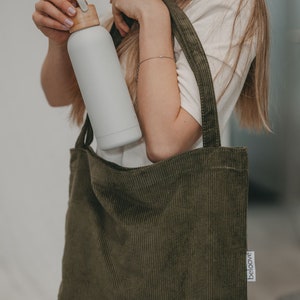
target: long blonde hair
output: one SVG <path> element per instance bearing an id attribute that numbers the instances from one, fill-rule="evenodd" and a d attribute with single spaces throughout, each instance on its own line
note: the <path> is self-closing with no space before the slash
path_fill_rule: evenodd
<path id="1" fill-rule="evenodd" d="M 236 111 L 240 121 L 240 125 L 247 128 L 257 130 L 265 129 L 270 131 L 268 117 L 269 78 L 269 28 L 268 15 L 265 0 L 255 0 L 249 21 L 246 27 L 245 32 L 238 44 L 239 50 L 234 66 L 233 74 L 238 63 L 243 45 L 250 40 L 255 38 L 257 43 L 256 50 L 256 56 L 252 63 L 238 101 L 236 107 Z M 137 88 L 135 79 L 137 66 L 139 61 L 139 50 L 138 46 L 139 30 L 139 26 L 136 21 L 131 28 L 130 32 L 122 41 L 117 50 L 119 58 L 121 62 L 126 61 L 126 72 L 125 79 L 131 96 L 134 102 Z M 82 124 L 85 108 L 79 90 L 74 95 L 74 101 L 72 105 L 71 118 L 79 124 Z M 232 35 L 233 36 L 237 18 L 241 11 L 245 0 L 240 0 L 235 20 L 233 24 Z M 180 8 L 184 8 L 191 0 L 174 0 Z M 224 92 L 230 82 L 230 80 L 225 87 Z"/>

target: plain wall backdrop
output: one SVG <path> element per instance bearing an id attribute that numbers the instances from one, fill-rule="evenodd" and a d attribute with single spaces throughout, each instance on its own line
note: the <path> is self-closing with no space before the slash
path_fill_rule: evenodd
<path id="1" fill-rule="evenodd" d="M 73 147 L 79 130 L 68 121 L 69 108 L 50 108 L 46 101 L 40 85 L 40 69 L 47 50 L 47 40 L 34 25 L 31 18 L 36 0 L 10 1 L 1 1 L 0 20 L 0 191 L 0 300 L 56 300 L 61 277 L 61 264 L 64 242 L 64 228 L 68 197 L 69 169 L 69 149 Z M 287 132 L 285 141 L 276 137 L 277 133 L 271 138 L 274 142 L 262 141 L 258 138 L 254 139 L 243 133 L 239 141 L 249 141 L 251 156 L 255 157 L 252 164 L 253 173 L 261 182 L 270 187 L 281 186 L 284 179 L 291 183 L 289 189 L 299 204 L 299 110 L 299 76 L 295 75 L 290 78 L 297 81 L 290 90 L 290 95 L 283 96 L 275 89 L 273 103 L 275 120 L 285 117 L 284 112 L 289 116 L 282 126 Z M 277 13 L 273 13 L 273 30 L 276 34 L 274 40 L 276 47 L 272 76 L 276 79 L 282 76 L 283 68 L 287 63 L 280 53 L 284 50 L 279 47 L 284 34 L 282 7 L 286 3 L 290 4 L 289 17 L 298 20 L 299 0 L 269 0 L 270 7 Z M 299 23 L 289 25 L 297 37 L 297 44 L 290 53 L 288 61 L 299 75 L 299 70 L 295 69 L 299 64 L 299 31 Z M 109 0 L 91 0 L 90 3 L 96 4 L 100 17 L 109 7 Z M 280 86 L 286 86 L 287 79 L 278 81 Z M 283 112 L 277 102 L 282 101 Z M 277 164 L 282 159 L 284 166 Z M 288 152 L 285 145 L 289 145 Z M 289 160 L 288 172 L 286 169 Z M 278 185 L 275 177 L 279 179 Z"/>
<path id="2" fill-rule="evenodd" d="M 47 40 L 36 28 L 32 21 L 35 0 L 24 1 L 2 1 L 0 13 L 0 163 L 0 299 L 19 300 L 51 300 L 56 299 L 61 276 L 61 259 L 63 250 L 65 214 L 68 200 L 69 150 L 74 144 L 79 129 L 69 123 L 67 108 L 52 108 L 48 106 L 40 86 L 40 68 L 47 50 Z M 109 0 L 96 0 L 89 2 L 96 4 L 99 14 L 108 9 Z"/>

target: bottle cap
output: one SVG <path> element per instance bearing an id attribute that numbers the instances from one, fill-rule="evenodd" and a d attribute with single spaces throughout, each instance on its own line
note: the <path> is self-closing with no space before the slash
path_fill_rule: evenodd
<path id="1" fill-rule="evenodd" d="M 77 2 L 80 8 L 83 12 L 85 12 L 89 9 L 88 6 L 88 2 L 87 4 L 86 0 L 77 0 Z"/>
<path id="2" fill-rule="evenodd" d="M 88 10 L 84 11 L 79 7 L 76 8 L 77 12 L 75 16 L 72 19 L 74 23 L 74 25 L 69 29 L 70 33 L 71 33 L 90 27 L 100 25 L 100 23 L 96 9 L 94 5 L 89 4 L 88 6 Z"/>

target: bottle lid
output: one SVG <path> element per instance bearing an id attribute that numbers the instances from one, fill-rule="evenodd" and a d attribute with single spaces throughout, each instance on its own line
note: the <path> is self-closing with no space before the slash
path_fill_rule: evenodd
<path id="1" fill-rule="evenodd" d="M 90 27 L 100 25 L 100 23 L 96 9 L 94 5 L 90 4 L 88 5 L 88 9 L 86 12 L 82 11 L 80 7 L 76 7 L 77 12 L 75 16 L 72 19 L 74 23 L 75 24 L 71 27 L 70 32 L 71 33 Z"/>

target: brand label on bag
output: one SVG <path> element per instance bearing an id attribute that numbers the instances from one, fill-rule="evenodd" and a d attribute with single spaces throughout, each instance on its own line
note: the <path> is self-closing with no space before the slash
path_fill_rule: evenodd
<path id="1" fill-rule="evenodd" d="M 256 282 L 256 275 L 255 258 L 255 251 L 247 251 L 246 257 L 247 273 L 247 281 L 250 282 Z"/>

